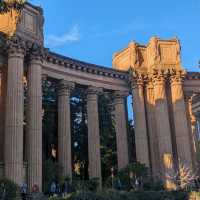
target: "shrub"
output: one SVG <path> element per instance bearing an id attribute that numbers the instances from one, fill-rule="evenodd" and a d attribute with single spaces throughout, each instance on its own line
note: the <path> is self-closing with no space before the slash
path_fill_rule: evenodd
<path id="1" fill-rule="evenodd" d="M 98 192 L 100 193 L 84 192 L 80 192 L 72 195 L 68 200 L 188 200 L 188 194 L 184 192 L 171 192 L 161 191 L 157 192 L 155 191 L 135 192 L 124 192 L 126 191 L 121 192 L 113 190 L 106 190 L 108 191 Z M 59 200 L 61 199 L 57 199 L 55 200 Z"/>
<path id="2" fill-rule="evenodd" d="M 130 187 L 130 177 L 131 175 L 134 180 L 136 178 L 134 177 L 140 178 L 144 181 L 148 182 L 146 181 L 148 180 L 149 182 L 148 172 L 148 168 L 143 164 L 141 164 L 137 162 L 129 164 L 127 167 L 126 167 L 118 172 L 114 178 L 113 181 L 111 177 L 108 178 L 105 184 L 105 187 L 111 188 L 113 185 L 116 189 L 119 179 L 122 185 L 122 189 L 129 189 Z"/>
<path id="3" fill-rule="evenodd" d="M 46 160 L 44 163 L 44 169 L 43 167 L 44 177 L 44 187 L 43 189 L 45 193 L 49 193 L 50 186 L 53 181 L 58 181 L 59 179 L 59 172 L 61 171 L 61 167 L 60 166 L 57 162 L 53 162 L 52 160 Z"/>
<path id="4" fill-rule="evenodd" d="M 99 186 L 99 178 L 92 178 L 92 179 L 84 181 L 80 180 L 76 181 L 72 181 L 74 182 L 72 183 L 75 190 L 78 191 L 90 191 L 94 192 L 97 191 L 97 190 Z"/>
<path id="5" fill-rule="evenodd" d="M 4 198 L 6 200 L 13 200 L 20 196 L 19 189 L 19 188 L 16 184 L 9 180 L 4 178 L 5 179 L 0 179 L 0 199 L 2 198 L 3 200 L 3 195 L 5 195 Z"/>

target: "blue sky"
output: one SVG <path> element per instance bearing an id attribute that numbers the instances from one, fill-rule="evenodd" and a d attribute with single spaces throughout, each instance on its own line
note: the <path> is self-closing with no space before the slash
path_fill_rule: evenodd
<path id="1" fill-rule="evenodd" d="M 142 44 L 147 44 L 151 36 L 157 36 L 163 39 L 168 39 L 176 36 L 180 39 L 182 48 L 182 65 L 189 71 L 199 71 L 198 64 L 200 57 L 200 0 L 146 0 L 59 0 L 30 0 L 30 2 L 36 5 L 41 5 L 44 10 L 45 20 L 45 45 L 54 51 L 73 58 L 101 65 L 111 67 L 112 65 L 112 57 L 113 53 L 127 46 L 130 41 L 136 41 Z M 129 109 L 129 118 L 132 118 L 131 101 L 129 97 L 128 105 Z"/>
<path id="2" fill-rule="evenodd" d="M 82 60 L 105 66 L 112 66 L 112 57 L 113 53 L 127 46 L 130 41 L 134 40 L 145 45 L 151 36 L 155 35 L 161 38 L 166 39 L 177 36 L 180 39 L 182 47 L 182 58 L 183 66 L 189 70 L 199 70 L 198 65 L 198 61 L 200 58 L 200 0 L 168 0 L 166 1 L 156 0 L 90 0 L 30 0 L 31 3 L 42 6 L 44 10 L 45 20 L 45 40 L 46 46 L 52 50 L 65 55 Z"/>

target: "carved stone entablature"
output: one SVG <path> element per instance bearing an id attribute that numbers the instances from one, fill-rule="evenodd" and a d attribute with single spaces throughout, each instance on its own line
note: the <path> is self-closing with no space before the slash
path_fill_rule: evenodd
<path id="1" fill-rule="evenodd" d="M 65 96 L 70 96 L 71 92 L 74 88 L 75 87 L 75 83 L 64 80 L 60 80 L 59 84 L 57 85 L 58 95 L 58 96 L 67 95 Z"/>
<path id="2" fill-rule="evenodd" d="M 118 52 L 113 55 L 113 68 L 119 70 L 123 71 L 127 71 L 131 68 L 133 69 L 137 69 L 138 71 L 143 72 L 147 71 L 146 64 L 146 58 L 145 60 L 146 54 L 146 47 L 137 43 L 133 42 L 130 42 L 127 48 L 123 49 L 122 51 Z"/>
<path id="3" fill-rule="evenodd" d="M 43 11 L 41 7 L 34 6 L 28 3 L 27 2 L 21 14 L 20 20 L 18 25 L 17 27 L 16 34 L 28 41 L 30 41 L 43 45 L 44 40 L 43 31 L 44 20 Z"/>
<path id="4" fill-rule="evenodd" d="M 26 52 L 26 42 L 21 38 L 17 36 L 15 36 L 6 41 L 6 43 L 5 47 L 10 57 L 12 54 L 16 54 L 16 53 L 20 55 L 24 56 Z"/>
<path id="5" fill-rule="evenodd" d="M 98 75 L 108 77 L 119 79 L 126 80 L 128 81 L 129 77 L 128 73 L 124 72 L 122 72 L 108 68 L 109 67 L 104 67 L 97 65 L 80 61 L 78 60 L 72 59 L 68 57 L 63 56 L 50 52 L 49 52 L 46 57 L 46 61 L 50 63 L 56 64 L 70 69 L 75 70 L 81 71 L 86 73 Z"/>
<path id="6" fill-rule="evenodd" d="M 200 80 L 200 73 L 198 72 L 188 72 L 186 75 L 185 79 L 190 80 Z"/>
<path id="7" fill-rule="evenodd" d="M 147 73 L 151 73 L 155 69 L 164 69 L 162 70 L 171 69 L 182 69 L 181 64 L 180 53 L 181 49 L 179 41 L 177 38 L 172 39 L 168 40 L 160 40 L 162 39 L 156 37 L 152 37 L 150 40 L 149 44 L 146 46 L 141 45 L 133 42 L 130 43 L 127 48 L 119 52 L 114 54 L 113 61 L 113 68 L 123 71 L 128 71 L 130 67 L 139 71 L 143 73 L 145 72 Z"/>

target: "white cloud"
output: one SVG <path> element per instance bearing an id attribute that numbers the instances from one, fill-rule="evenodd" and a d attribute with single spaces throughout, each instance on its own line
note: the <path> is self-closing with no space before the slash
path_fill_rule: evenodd
<path id="1" fill-rule="evenodd" d="M 79 27 L 78 25 L 74 25 L 69 31 L 64 34 L 60 36 L 56 35 L 48 35 L 46 41 L 46 45 L 52 47 L 58 46 L 62 46 L 66 44 L 73 43 L 80 41 L 80 32 Z"/>

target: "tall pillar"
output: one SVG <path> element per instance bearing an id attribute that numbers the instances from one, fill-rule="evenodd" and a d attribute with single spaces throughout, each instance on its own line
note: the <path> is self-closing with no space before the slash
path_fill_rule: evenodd
<path id="1" fill-rule="evenodd" d="M 189 131 L 191 138 L 191 146 L 192 154 L 193 164 L 193 168 L 195 171 L 199 170 L 198 168 L 199 165 L 198 152 L 200 152 L 200 149 L 198 143 L 197 125 L 198 118 L 195 115 L 192 110 L 192 98 L 193 98 L 192 94 L 186 94 L 185 96 L 187 108 L 187 117 L 188 121 Z"/>
<path id="2" fill-rule="evenodd" d="M 42 62 L 41 53 L 42 53 L 40 48 L 38 48 L 36 52 L 32 52 L 30 56 L 30 62 L 28 68 L 28 94 L 27 117 L 27 151 L 28 171 L 28 175 L 27 173 L 28 181 L 28 186 L 30 190 L 35 184 L 38 186 L 40 191 L 42 191 L 42 91 L 41 68 Z"/>
<path id="3" fill-rule="evenodd" d="M 23 80 L 23 70 L 24 60 L 25 46 L 22 41 L 14 38 L 14 41 L 9 41 L 8 58 L 7 84 L 6 103 L 5 131 L 5 147 L 4 151 L 5 163 L 5 177 L 13 181 L 18 184 L 22 184 L 23 180 L 23 176 L 22 171 L 23 173 L 23 127 L 24 105 Z"/>
<path id="4" fill-rule="evenodd" d="M 158 141 L 159 151 L 159 156 L 160 158 L 162 178 L 166 181 L 166 184 L 168 184 L 167 177 L 168 174 L 173 172 L 174 168 L 173 161 L 173 154 L 172 145 L 171 132 L 169 118 L 168 110 L 168 106 L 165 87 L 165 75 L 163 71 L 156 71 L 153 77 L 154 88 L 155 100 L 155 108 L 156 124 Z M 169 186 L 170 188 L 170 185 L 166 185 L 167 187 Z"/>
<path id="5" fill-rule="evenodd" d="M 58 89 L 58 161 L 62 169 L 61 176 L 64 177 L 72 177 L 72 164 L 71 145 L 71 127 L 70 100 L 70 95 L 71 91 L 74 87 L 74 83 L 63 80 L 61 80 Z"/>
<path id="6" fill-rule="evenodd" d="M 100 180 L 100 185 L 101 183 L 101 163 L 100 144 L 100 139 L 99 122 L 98 103 L 98 95 L 101 90 L 99 88 L 93 87 L 92 86 L 88 88 L 87 99 L 87 110 L 88 130 L 88 142 L 89 162 L 89 177 L 92 178 L 99 178 Z"/>
<path id="7" fill-rule="evenodd" d="M 129 161 L 128 152 L 128 148 L 127 129 L 127 118 L 126 114 L 127 114 L 126 110 L 125 99 L 128 95 L 127 93 L 124 93 L 117 91 L 114 96 L 115 96 L 114 102 L 115 106 L 115 123 L 116 129 L 115 127 L 116 132 L 117 148 L 118 167 L 119 170 L 124 168 L 128 165 Z"/>
<path id="8" fill-rule="evenodd" d="M 1 109 L 0 116 L 0 164 L 3 164 L 4 160 L 4 139 L 5 133 L 4 135 L 5 131 L 5 104 L 6 88 L 6 70 L 4 65 L 3 68 L 1 72 L 0 85 L 0 111 Z"/>
<path id="9" fill-rule="evenodd" d="M 135 73 L 134 73 L 132 79 L 133 77 L 132 86 L 133 106 L 134 115 L 135 131 L 135 135 L 136 153 L 137 161 L 141 163 L 146 165 L 148 168 L 150 165 L 149 155 L 148 138 L 147 132 L 146 115 L 145 109 L 144 94 L 144 86 L 143 77 L 141 74 Z"/>
<path id="10" fill-rule="evenodd" d="M 174 121 L 175 131 L 176 143 L 177 149 L 178 159 L 180 162 L 188 167 L 192 167 L 192 161 L 191 146 L 189 134 L 188 124 L 187 119 L 186 106 L 184 98 L 182 84 L 183 80 L 183 76 L 184 76 L 182 71 L 175 71 L 170 75 L 171 89 L 172 102 L 173 110 Z"/>
<path id="11" fill-rule="evenodd" d="M 149 146 L 151 165 L 151 169 L 153 177 L 158 177 L 160 173 L 159 151 L 158 145 L 157 132 L 155 127 L 156 127 L 155 108 L 155 99 L 153 83 L 150 77 L 149 80 L 148 79 L 145 92 L 146 98 L 146 107 L 147 119 L 147 123 L 149 139 Z"/>

